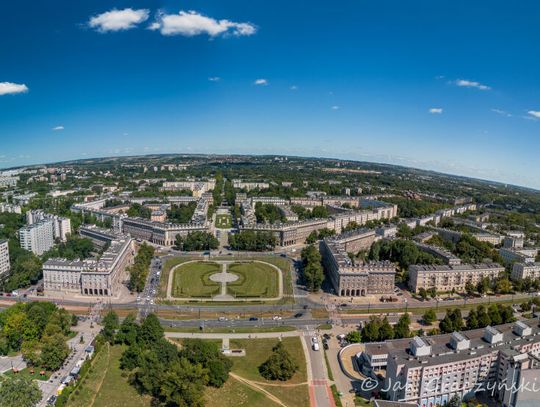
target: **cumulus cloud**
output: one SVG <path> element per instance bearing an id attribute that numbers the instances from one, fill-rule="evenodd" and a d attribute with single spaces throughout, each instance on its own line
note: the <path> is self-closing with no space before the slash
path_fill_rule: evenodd
<path id="1" fill-rule="evenodd" d="M 211 37 L 230 35 L 237 36 L 249 36 L 255 34 L 257 29 L 253 24 L 244 22 L 238 23 L 226 19 L 218 20 L 201 14 L 194 11 L 181 11 L 177 14 L 170 14 L 158 13 L 156 16 L 156 21 L 151 24 L 148 28 L 151 30 L 158 30 L 163 35 L 171 36 L 176 35 L 180 35 L 189 37 L 206 34 Z"/>
<path id="2" fill-rule="evenodd" d="M 456 86 L 461 87 L 475 88 L 481 90 L 489 90 L 492 88 L 491 87 L 480 83 L 476 81 L 472 81 L 463 79 L 457 79 L 454 83 Z"/>
<path id="3" fill-rule="evenodd" d="M 441 114 L 443 113 L 443 109 L 441 108 L 430 108 L 429 111 L 429 113 L 434 114 Z"/>
<path id="4" fill-rule="evenodd" d="M 51 129 L 54 131 L 60 131 L 64 130 L 64 126 L 62 125 L 58 125 L 60 126 L 56 126 Z"/>
<path id="5" fill-rule="evenodd" d="M 254 81 L 254 85 L 263 86 L 264 86 L 268 85 L 268 83 L 267 79 L 266 79 L 260 78 L 262 79 L 257 79 Z"/>
<path id="6" fill-rule="evenodd" d="M 95 16 L 91 17 L 88 23 L 89 27 L 93 28 L 100 32 L 104 32 L 128 30 L 134 28 L 139 24 L 147 20 L 149 16 L 149 10 L 145 9 L 137 9 L 127 8 L 122 10 L 114 9 Z"/>
<path id="7" fill-rule="evenodd" d="M 24 84 L 18 84 L 10 82 L 0 82 L 0 96 L 10 94 L 15 94 L 24 93 L 28 92 L 28 87 Z"/>
<path id="8" fill-rule="evenodd" d="M 221 78 L 217 76 L 213 76 L 215 77 L 209 77 L 208 80 L 212 82 L 216 82 L 221 80 Z"/>
<path id="9" fill-rule="evenodd" d="M 494 108 L 490 110 L 491 111 L 498 114 L 502 116 L 508 117 L 512 117 L 512 114 L 511 114 L 506 111 L 500 109 Z"/>
<path id="10" fill-rule="evenodd" d="M 540 119 L 540 111 L 535 111 L 531 110 L 527 112 L 530 116 L 536 119 Z"/>

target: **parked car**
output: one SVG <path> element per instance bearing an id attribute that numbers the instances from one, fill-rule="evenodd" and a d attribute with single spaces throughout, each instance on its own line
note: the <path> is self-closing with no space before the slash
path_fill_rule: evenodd
<path id="1" fill-rule="evenodd" d="M 250 316 L 249 321 L 258 321 L 258 318 L 256 317 L 251 317 Z"/>
<path id="2" fill-rule="evenodd" d="M 313 343 L 312 348 L 315 351 L 319 351 L 320 347 L 319 349 L 319 344 L 317 343 Z"/>
<path id="3" fill-rule="evenodd" d="M 293 316 L 296 318 L 299 318 L 303 316 L 303 313 L 297 313 Z"/>

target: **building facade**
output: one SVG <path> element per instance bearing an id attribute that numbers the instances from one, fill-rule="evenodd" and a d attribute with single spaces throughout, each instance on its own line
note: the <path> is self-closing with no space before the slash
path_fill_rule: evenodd
<path id="1" fill-rule="evenodd" d="M 339 296 L 364 296 L 378 294 L 390 294 L 394 291 L 396 266 L 388 261 L 381 262 L 355 263 L 349 258 L 348 251 L 354 252 L 369 248 L 375 239 L 375 230 L 359 229 L 321 241 L 320 246 L 322 261 L 326 274 L 332 284 L 335 294 Z"/>
<path id="2" fill-rule="evenodd" d="M 9 248 L 8 241 L 6 240 L 0 240 L 0 279 L 1 279 L 8 275 L 10 268 Z"/>
<path id="3" fill-rule="evenodd" d="M 512 270 L 511 275 L 512 280 L 516 281 L 525 279 L 529 278 L 535 280 L 540 278 L 540 262 L 534 262 L 532 263 L 514 263 Z"/>
<path id="4" fill-rule="evenodd" d="M 469 282 L 476 286 L 482 279 L 487 278 L 492 281 L 496 279 L 504 271 L 504 267 L 496 263 L 482 263 L 478 264 L 439 265 L 411 265 L 409 268 L 409 287 L 412 292 L 418 292 L 421 288 L 426 289 L 435 289 L 441 292 L 451 292 L 449 291 L 465 292 L 466 286 Z"/>
<path id="5" fill-rule="evenodd" d="M 52 220 L 45 219 L 24 227 L 19 230 L 18 234 L 21 247 L 26 250 L 30 251 L 37 255 L 41 255 L 54 246 L 54 228 Z"/>

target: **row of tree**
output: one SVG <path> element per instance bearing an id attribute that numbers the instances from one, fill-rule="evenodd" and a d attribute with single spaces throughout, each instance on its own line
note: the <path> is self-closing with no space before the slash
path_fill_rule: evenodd
<path id="1" fill-rule="evenodd" d="M 301 205 L 292 205 L 291 210 L 298 215 L 299 220 L 327 218 L 329 217 L 329 212 L 326 206 L 314 206 L 311 210 Z"/>
<path id="2" fill-rule="evenodd" d="M 146 283 L 146 280 L 148 275 L 150 263 L 155 251 L 153 247 L 143 243 L 140 247 L 138 252 L 135 258 L 133 265 L 129 267 L 130 279 L 129 284 L 130 290 L 138 292 L 142 292 Z"/>
<path id="3" fill-rule="evenodd" d="M 439 330 L 443 333 L 450 333 L 456 331 L 460 331 L 464 329 L 472 329 L 483 328 L 492 325 L 498 325 L 508 323 L 515 321 L 514 313 L 512 307 L 508 305 L 498 304 L 492 304 L 486 308 L 482 305 L 480 305 L 475 309 L 471 309 L 465 321 L 464 320 L 460 309 L 456 308 L 451 310 L 447 310 L 445 317 L 439 322 Z"/>
<path id="4" fill-rule="evenodd" d="M 153 397 L 155 405 L 170 406 L 185 406 L 200 407 L 204 406 L 204 393 L 207 386 L 220 387 L 227 381 L 232 364 L 230 360 L 222 355 L 216 343 L 197 339 L 187 339 L 183 341 L 181 351 L 175 345 L 165 339 L 163 329 L 157 317 L 152 313 L 139 325 L 133 316 L 127 316 L 120 325 L 115 313 L 111 311 L 105 316 L 104 321 L 103 335 L 111 344 L 122 344 L 128 347 L 121 356 L 120 365 L 129 377 L 129 381 L 142 394 L 147 394 Z"/>
<path id="5" fill-rule="evenodd" d="M 245 230 L 238 233 L 229 235 L 229 244 L 232 250 L 251 251 L 269 251 L 274 249 L 277 243 L 276 237 L 270 232 L 258 231 Z"/>
<path id="6" fill-rule="evenodd" d="M 407 270 L 410 265 L 415 264 L 442 264 L 441 260 L 428 253 L 426 253 L 420 250 L 415 243 L 409 240 L 398 239 L 396 240 L 380 240 L 374 243 L 371 247 L 368 257 L 371 260 L 377 261 L 382 260 L 388 260 L 395 263 L 398 263 L 402 270 Z"/>
<path id="7" fill-rule="evenodd" d="M 372 316 L 368 322 L 366 322 L 361 331 L 351 331 L 346 337 L 347 340 L 352 343 L 357 342 L 378 342 L 393 339 L 408 338 L 412 336 L 410 329 L 411 320 L 409 314 L 405 312 L 399 319 L 397 323 L 393 326 L 391 325 L 386 317 L 382 318 L 378 316 Z"/>
<path id="8" fill-rule="evenodd" d="M 48 251 L 42 256 L 43 262 L 49 258 L 59 257 L 66 258 L 69 260 L 84 259 L 91 257 L 92 252 L 94 249 L 92 241 L 90 239 L 81 237 L 76 235 L 69 235 L 66 242 L 62 242 L 56 245 Z"/>
<path id="9" fill-rule="evenodd" d="M 47 302 L 30 302 L 28 303 L 18 303 L 4 311 L 0 312 L 0 354 L 5 355 L 11 352 L 21 352 L 24 359 L 29 366 L 38 366 L 44 369 L 52 371 L 58 370 L 70 352 L 66 343 L 71 327 L 77 323 L 77 318 L 62 308 L 58 308 L 55 304 Z"/>
<path id="10" fill-rule="evenodd" d="M 188 233 L 188 235 L 184 237 L 180 235 L 176 235 L 174 248 L 177 250 L 188 251 L 197 251 L 214 250 L 219 247 L 219 242 L 217 238 L 212 234 L 207 232 L 201 231 L 193 231 L 195 232 Z"/>
<path id="11" fill-rule="evenodd" d="M 318 249 L 312 245 L 307 245 L 301 252 L 302 268 L 304 281 L 309 291 L 314 292 L 319 290 L 324 280 L 324 273 L 321 261 L 322 259 Z"/>

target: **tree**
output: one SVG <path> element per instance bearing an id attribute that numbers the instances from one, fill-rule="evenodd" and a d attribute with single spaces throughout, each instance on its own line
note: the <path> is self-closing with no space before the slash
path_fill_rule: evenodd
<path id="1" fill-rule="evenodd" d="M 144 344 L 150 345 L 156 343 L 159 339 L 163 338 L 164 330 L 155 314 L 151 313 L 144 320 L 139 330 L 139 334 L 138 341 Z"/>
<path id="2" fill-rule="evenodd" d="M 105 316 L 102 321 L 103 325 L 102 333 L 104 337 L 108 342 L 113 343 L 116 330 L 119 328 L 119 320 L 118 316 L 114 311 L 110 310 Z"/>
<path id="3" fill-rule="evenodd" d="M 42 347 L 41 356 L 41 362 L 42 366 L 49 370 L 55 371 L 59 369 L 69 354 L 69 349 L 64 337 L 60 334 L 56 334 L 52 336 L 44 338 Z"/>
<path id="4" fill-rule="evenodd" d="M 35 381 L 28 377 L 23 375 L 10 376 L 0 375 L 0 406 L 5 407 L 35 407 L 42 398 L 42 393 Z"/>
<path id="5" fill-rule="evenodd" d="M 319 290 L 324 280 L 324 274 L 323 269 L 321 263 L 321 256 L 319 252 L 315 246 L 309 245 L 304 248 L 301 253 L 302 262 L 303 266 L 303 276 L 307 287 L 310 291 L 314 292 Z"/>
<path id="6" fill-rule="evenodd" d="M 355 330 L 348 333 L 345 338 L 349 343 L 357 343 L 361 341 L 361 337 L 360 332 Z"/>
<path id="7" fill-rule="evenodd" d="M 259 366 L 259 371 L 261 375 L 268 380 L 276 380 L 285 381 L 291 379 L 294 374 L 299 368 L 299 367 L 285 348 L 283 342 L 279 341 L 273 348 L 272 354 L 269 357 L 263 364 Z"/>
<path id="8" fill-rule="evenodd" d="M 429 325 L 436 321 L 437 320 L 437 316 L 435 310 L 431 308 L 430 307 L 424 314 L 422 318 L 423 322 L 428 325 Z"/>
<path id="9" fill-rule="evenodd" d="M 467 281 L 465 288 L 466 292 L 469 296 L 472 296 L 474 293 L 476 289 L 474 285 L 471 281 Z"/>
<path id="10" fill-rule="evenodd" d="M 393 339 L 395 334 L 394 329 L 390 324 L 387 318 L 385 317 L 382 321 L 379 330 L 379 341 L 385 341 L 391 339 Z"/>
<path id="11" fill-rule="evenodd" d="M 183 341 L 180 356 L 184 357 L 194 364 L 199 364 L 208 370 L 208 385 L 215 387 L 221 387 L 227 380 L 233 363 L 229 359 L 222 355 L 217 344 L 213 342 L 203 341 L 199 339 L 187 339 Z"/>
<path id="12" fill-rule="evenodd" d="M 471 309 L 468 315 L 467 320 L 467 324 L 466 322 L 467 329 L 474 329 L 478 328 L 479 324 L 478 322 L 478 318 L 476 310 L 472 309 Z"/>
<path id="13" fill-rule="evenodd" d="M 511 283 L 509 279 L 505 277 L 498 279 L 496 283 L 495 289 L 497 293 L 505 294 L 511 292 L 512 287 Z"/>
<path id="14" fill-rule="evenodd" d="M 172 364 L 164 373 L 159 383 L 158 393 L 158 397 L 163 406 L 200 407 L 204 407 L 204 387 L 206 370 L 200 365 L 191 364 L 188 360 L 181 358 L 178 363 Z"/>
<path id="15" fill-rule="evenodd" d="M 134 315 L 129 314 L 123 321 L 119 328 L 119 329 L 116 335 L 116 342 L 123 344 L 132 345 L 136 343 L 139 327 L 136 322 Z"/>
<path id="16" fill-rule="evenodd" d="M 421 297 L 423 301 L 427 300 L 428 296 L 428 294 L 425 288 L 421 287 L 418 292 L 419 296 Z"/>
<path id="17" fill-rule="evenodd" d="M 477 290 L 479 294 L 483 294 L 487 293 L 489 289 L 491 284 L 489 279 L 488 277 L 484 277 L 477 285 Z"/>
<path id="18" fill-rule="evenodd" d="M 461 398 L 456 393 L 448 402 L 448 407 L 461 407 L 462 401 L 461 403 Z"/>
<path id="19" fill-rule="evenodd" d="M 402 338 L 406 338 L 411 337 L 410 326 L 411 322 L 410 317 L 408 313 L 404 313 L 399 319 L 397 323 L 394 327 L 394 337 L 397 339 Z"/>

